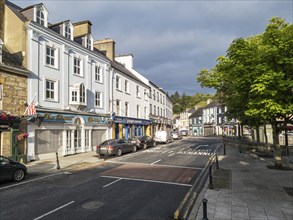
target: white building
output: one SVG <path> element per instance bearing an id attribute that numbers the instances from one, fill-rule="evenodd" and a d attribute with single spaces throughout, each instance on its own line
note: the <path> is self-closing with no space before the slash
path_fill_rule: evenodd
<path id="1" fill-rule="evenodd" d="M 103 54 L 94 49 L 93 44 L 93 38 L 91 35 L 91 23 L 86 21 L 73 24 L 69 21 L 61 22 L 57 24 L 49 24 L 48 12 L 43 4 L 37 4 L 21 10 L 15 8 L 17 11 L 16 16 L 26 22 L 28 52 L 27 57 L 30 74 L 28 82 L 28 103 L 32 102 L 36 103 L 37 109 L 37 117 L 32 119 L 28 125 L 28 131 L 29 135 L 27 149 L 27 160 L 29 161 L 54 156 L 56 152 L 62 155 L 66 155 L 90 151 L 100 142 L 110 137 L 110 132 L 108 132 L 109 106 L 106 104 L 109 99 L 109 74 L 110 60 L 106 58 Z"/>
<path id="2" fill-rule="evenodd" d="M 15 30 L 7 28 L 8 36 L 14 36 L 9 45 L 14 47 L 12 51 L 17 52 L 21 51 L 20 57 L 24 59 L 25 65 L 30 72 L 28 83 L 28 104 L 34 103 L 36 107 L 36 114 L 30 118 L 27 128 L 29 135 L 27 141 L 27 161 L 36 160 L 48 157 L 55 157 L 55 153 L 65 156 L 94 150 L 95 146 L 106 139 L 115 138 L 127 138 L 137 135 L 151 134 L 152 122 L 157 130 L 169 125 L 168 119 L 172 117 L 172 103 L 164 91 L 131 68 L 129 69 L 115 61 L 115 43 L 111 38 L 96 42 L 91 34 L 91 21 L 85 21 L 74 23 L 68 20 L 53 24 L 49 23 L 49 12 L 42 3 L 30 6 L 23 9 L 9 2 L 5 2 L 5 10 L 9 16 L 5 17 L 7 24 L 15 24 Z"/>
<path id="3" fill-rule="evenodd" d="M 149 87 L 144 87 L 143 93 L 144 97 L 143 102 L 149 106 L 147 106 L 148 112 L 148 117 L 151 121 L 151 135 L 155 135 L 154 134 L 156 130 L 172 130 L 172 126 L 173 106 L 171 101 L 167 94 L 163 90 L 163 89 L 159 87 L 155 84 L 147 79 L 141 74 L 134 70 L 133 65 L 133 54 L 125 55 L 116 56 L 115 59 L 128 69 L 132 73 L 146 85 Z"/>

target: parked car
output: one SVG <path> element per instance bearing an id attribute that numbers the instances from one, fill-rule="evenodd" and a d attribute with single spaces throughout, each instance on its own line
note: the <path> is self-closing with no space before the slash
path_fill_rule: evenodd
<path id="1" fill-rule="evenodd" d="M 0 180 L 3 181 L 7 180 L 20 181 L 24 179 L 26 177 L 27 173 L 27 167 L 23 164 L 21 163 L 8 158 L 0 155 Z"/>
<path id="2" fill-rule="evenodd" d="M 137 136 L 130 139 L 130 142 L 134 144 L 139 148 L 147 149 L 145 148 L 149 147 L 153 147 L 157 145 L 156 144 L 155 140 L 151 137 L 146 135 L 147 136 Z"/>
<path id="3" fill-rule="evenodd" d="M 180 133 L 182 136 L 187 136 L 188 135 L 188 131 L 186 130 L 181 130 Z"/>
<path id="4" fill-rule="evenodd" d="M 172 136 L 171 136 L 170 132 L 166 131 L 159 130 L 161 131 L 156 131 L 154 140 L 158 143 L 167 143 L 165 144 L 172 142 L 173 140 Z"/>
<path id="5" fill-rule="evenodd" d="M 173 140 L 177 140 L 182 139 L 182 137 L 180 133 L 176 131 L 172 131 L 171 134 L 173 138 Z"/>
<path id="6" fill-rule="evenodd" d="M 96 152 L 100 158 L 101 155 L 113 155 L 120 156 L 125 153 L 131 152 L 135 152 L 137 150 L 137 146 L 133 144 L 127 140 L 123 139 L 112 139 L 102 142 L 100 145 L 96 146 Z"/>

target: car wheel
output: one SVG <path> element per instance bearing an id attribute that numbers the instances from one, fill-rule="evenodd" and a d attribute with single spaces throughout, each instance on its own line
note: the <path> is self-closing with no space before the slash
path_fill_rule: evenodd
<path id="1" fill-rule="evenodd" d="M 136 152 L 137 150 L 137 146 L 134 145 L 133 148 L 133 152 Z"/>
<path id="2" fill-rule="evenodd" d="M 119 148 L 116 154 L 116 156 L 121 156 L 122 154 L 122 150 Z"/>
<path id="3" fill-rule="evenodd" d="M 143 149 L 146 149 L 147 148 L 147 144 L 146 143 L 143 145 Z"/>
<path id="4" fill-rule="evenodd" d="M 24 179 L 25 175 L 25 171 L 21 169 L 19 169 L 15 171 L 13 175 L 13 180 L 16 181 L 20 181 Z"/>

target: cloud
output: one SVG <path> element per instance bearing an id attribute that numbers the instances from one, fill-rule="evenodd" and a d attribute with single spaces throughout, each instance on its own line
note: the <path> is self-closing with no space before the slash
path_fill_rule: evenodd
<path id="1" fill-rule="evenodd" d="M 141 1 L 137 0 L 127 1 L 93 1 L 50 1 L 12 1 L 19 5 L 26 6 L 38 2 L 43 2 L 49 11 L 50 22 L 57 22 L 68 19 L 74 22 L 89 20 L 93 23 L 92 32 L 95 39 L 112 38 L 116 43 L 116 54 L 125 54 L 132 53 L 134 57 L 134 63 L 135 69 L 170 93 L 177 91 L 182 94 L 184 92 L 191 95 L 197 92 L 214 92 L 212 90 L 200 87 L 196 80 L 197 73 L 203 68 L 212 68 L 216 63 L 217 56 L 224 55 L 229 45 L 235 38 L 244 37 L 244 38 L 264 32 L 271 17 L 276 16 L 281 17 L 292 24 L 293 2 L 284 0 L 252 0 L 248 1 L 238 0 L 231 1 L 227 0 L 199 1 L 195 0 L 169 1 L 165 0 L 155 1 Z"/>

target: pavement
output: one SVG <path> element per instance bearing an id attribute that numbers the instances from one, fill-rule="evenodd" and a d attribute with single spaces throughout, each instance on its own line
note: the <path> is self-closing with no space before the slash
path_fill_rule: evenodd
<path id="1" fill-rule="evenodd" d="M 187 220 L 201 220 L 203 219 L 216 220 L 293 220 L 293 163 L 286 158 L 283 158 L 284 165 L 282 169 L 275 169 L 274 164 L 274 159 L 271 157 L 261 157 L 254 153 L 246 152 L 240 152 L 237 148 L 230 146 L 226 146 L 226 155 L 218 155 L 219 169 L 215 168 L 213 173 L 212 186 L 208 179 L 195 204 Z M 67 156 L 58 158 L 60 170 L 58 169 L 56 157 L 49 159 L 31 162 L 27 164 L 29 175 L 37 175 L 85 169 L 105 163 L 103 159 L 98 159 L 95 152 L 90 152 Z M 203 199 L 207 199 L 206 206 L 206 213 L 203 209 Z"/>
<path id="2" fill-rule="evenodd" d="M 226 156 L 219 156 L 219 169 L 215 169 L 213 173 L 212 184 L 211 186 L 208 179 L 204 188 L 199 196 L 195 205 L 189 216 L 188 220 L 254 220 L 293 220 L 293 169 L 292 159 L 285 157 L 283 159 L 283 169 L 276 169 L 274 165 L 274 158 L 270 157 L 262 157 L 250 152 L 242 152 L 241 154 L 237 148 L 230 146 L 226 146 Z M 206 199 L 207 203 L 203 203 L 204 199 Z"/>
<path id="3" fill-rule="evenodd" d="M 34 175 L 49 174 L 60 172 L 73 171 L 84 169 L 103 163 L 104 161 L 103 159 L 99 159 L 95 151 L 91 151 L 91 152 L 82 153 L 73 155 L 65 156 L 59 156 L 58 159 L 58 164 L 57 161 L 57 157 L 54 157 L 36 161 L 31 162 L 27 164 L 26 165 L 28 169 L 28 174 L 34 176 Z"/>

